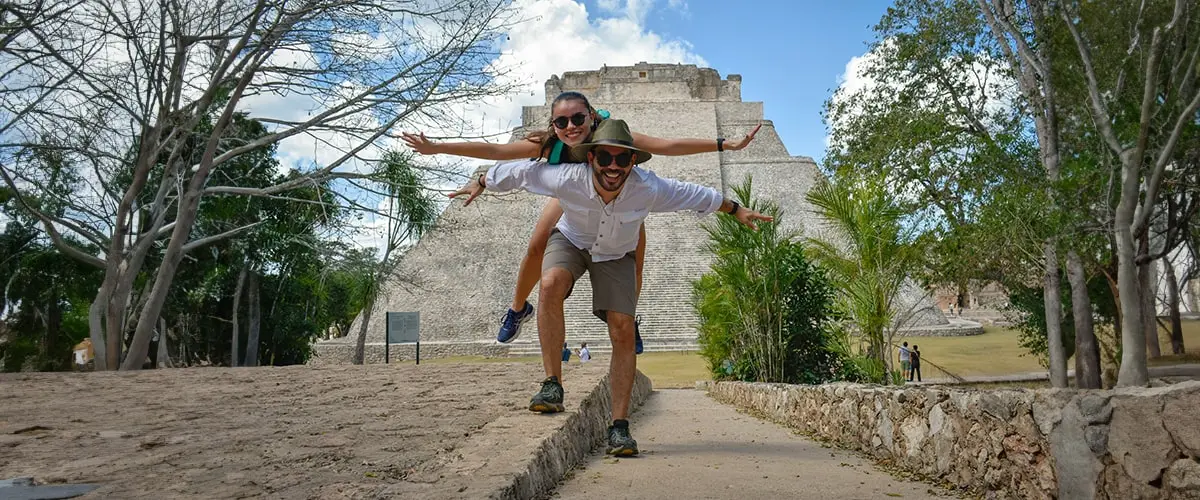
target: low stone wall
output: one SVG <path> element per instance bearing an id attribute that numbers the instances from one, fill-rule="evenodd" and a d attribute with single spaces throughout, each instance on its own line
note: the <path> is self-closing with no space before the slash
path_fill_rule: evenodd
<path id="1" fill-rule="evenodd" d="M 1123 499 L 1146 498 L 1200 498 L 1200 381 L 1153 388 L 1120 389 L 1113 391 L 1047 390 L 1008 390 L 978 391 L 939 387 L 897 388 L 842 383 L 817 386 L 723 382 L 708 384 L 711 397 L 752 411 L 824 441 L 884 458 L 907 470 L 978 493 L 993 492 L 1002 498 Z"/>
<path id="2" fill-rule="evenodd" d="M 462 356 L 507 357 L 511 346 L 489 341 L 482 342 L 421 342 L 420 353 L 422 359 L 427 359 Z M 313 345 L 314 352 L 307 363 L 311 365 L 350 364 L 355 347 L 354 343 L 330 342 L 323 342 Z M 416 357 L 416 344 L 393 344 L 388 348 L 389 362 L 415 361 Z M 364 359 L 366 364 L 384 363 L 385 347 L 383 343 L 367 343 L 364 347 Z"/>
<path id="3" fill-rule="evenodd" d="M 984 333 L 983 325 L 977 322 L 971 321 L 964 321 L 955 319 L 948 325 L 939 325 L 923 327 L 915 327 L 899 329 L 896 333 L 896 337 L 911 337 L 915 336 L 920 337 L 946 337 L 969 336 L 980 335 Z"/>

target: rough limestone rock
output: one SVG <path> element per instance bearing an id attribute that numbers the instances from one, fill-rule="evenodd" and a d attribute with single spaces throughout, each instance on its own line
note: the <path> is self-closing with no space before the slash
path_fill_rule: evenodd
<path id="1" fill-rule="evenodd" d="M 814 386 L 717 382 L 706 386 L 715 399 L 747 408 L 818 438 L 886 458 L 899 467 L 950 483 L 984 498 L 1131 499 L 1200 498 L 1200 460 L 1185 455 L 1191 430 L 1200 428 L 1200 411 L 1195 411 L 1200 382 L 1107 391 L 1057 389 L 987 391 L 930 387 L 885 387 L 849 384 Z"/>
<path id="2" fill-rule="evenodd" d="M 1167 470 L 1164 483 L 1169 487 L 1173 494 L 1173 498 L 1200 499 L 1200 463 L 1190 459 L 1178 459 Z"/>
<path id="3" fill-rule="evenodd" d="M 1061 413 L 1061 420 L 1049 437 L 1052 453 L 1055 458 L 1055 471 L 1057 476 L 1060 498 L 1095 498 L 1098 479 L 1105 467 L 1089 446 L 1086 440 L 1085 431 L 1086 421 L 1076 405 L 1067 404 Z"/>
<path id="4" fill-rule="evenodd" d="M 1166 428 L 1170 433 L 1177 445 L 1192 458 L 1200 459 L 1200 426 L 1195 425 L 1194 420 L 1196 413 L 1200 412 L 1200 391 L 1190 394 L 1181 396 L 1177 398 L 1168 399 L 1165 403 L 1163 411 L 1163 421 Z"/>
<path id="5" fill-rule="evenodd" d="M 1169 433 L 1163 425 L 1161 400 L 1148 402 L 1136 397 L 1118 397 L 1113 400 L 1114 409 L 1108 439 L 1108 447 L 1112 455 L 1113 460 L 1123 468 L 1125 473 L 1134 480 L 1143 483 L 1148 483 L 1161 477 L 1162 472 L 1179 456 Z"/>

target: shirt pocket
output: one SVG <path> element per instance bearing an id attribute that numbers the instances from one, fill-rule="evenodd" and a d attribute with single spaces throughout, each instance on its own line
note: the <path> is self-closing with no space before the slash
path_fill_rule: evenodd
<path id="1" fill-rule="evenodd" d="M 626 213 L 624 214 L 619 214 L 617 218 L 619 225 L 617 232 L 618 239 L 623 243 L 637 243 L 641 226 L 647 216 L 643 213 Z"/>

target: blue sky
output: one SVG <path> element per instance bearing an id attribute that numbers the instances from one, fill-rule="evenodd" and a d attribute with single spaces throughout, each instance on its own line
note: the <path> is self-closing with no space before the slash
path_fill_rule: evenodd
<path id="1" fill-rule="evenodd" d="M 737 2 L 706 0 L 675 1 L 649 0 L 644 17 L 643 27 L 667 40 L 677 40 L 690 44 L 691 50 L 724 75 L 735 73 L 743 75 L 743 100 L 764 102 L 766 117 L 773 121 L 791 154 L 821 158 L 824 154 L 826 132 L 820 116 L 822 105 L 836 87 L 850 60 L 867 52 L 867 43 L 874 39 L 871 28 L 885 13 L 891 2 L 875 0 L 845 2 L 762 0 Z M 628 3 L 608 10 L 600 4 L 623 3 L 586 0 L 589 17 L 609 15 L 631 7 Z"/>
<path id="2" fill-rule="evenodd" d="M 848 62 L 868 51 L 867 43 L 874 38 L 871 28 L 883 15 L 891 2 L 873 1 L 835 2 L 760 0 L 740 2 L 753 8 L 737 8 L 738 2 L 695 0 L 687 3 L 685 10 L 665 8 L 653 11 L 646 19 L 646 29 L 663 34 L 664 38 L 685 40 L 691 44 L 694 51 L 723 74 L 740 73 L 743 77 L 743 101 L 763 101 L 766 117 L 772 120 L 791 154 L 810 156 L 820 159 L 824 154 L 826 132 L 820 116 L 823 104 L 837 86 Z"/>

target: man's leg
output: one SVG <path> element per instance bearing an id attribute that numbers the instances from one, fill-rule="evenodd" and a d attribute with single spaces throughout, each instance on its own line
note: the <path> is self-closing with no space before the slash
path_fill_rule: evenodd
<path id="1" fill-rule="evenodd" d="M 620 259 L 597 263 L 589 261 L 588 269 L 593 287 L 593 310 L 597 316 L 606 321 L 613 347 L 610 365 L 611 403 L 613 423 L 608 430 L 608 444 L 607 453 L 622 456 L 636 455 L 638 451 L 636 442 L 630 434 L 628 420 L 631 395 L 636 371 L 636 355 L 634 351 L 634 318 L 637 300 L 636 265 L 633 254 L 629 254 Z"/>
<path id="2" fill-rule="evenodd" d="M 546 413 L 563 411 L 563 389 L 561 383 L 562 366 L 560 345 L 565 341 L 564 301 L 569 296 L 575 282 L 585 270 L 587 260 L 584 252 L 574 247 L 561 233 L 553 232 L 548 241 L 544 259 L 538 310 L 539 339 L 541 347 L 543 365 L 547 377 L 538 393 L 532 397 L 529 410 Z"/>
<path id="3" fill-rule="evenodd" d="M 565 341 L 565 328 L 564 303 L 574 283 L 574 278 L 568 270 L 560 267 L 555 267 L 547 270 L 542 274 L 537 317 L 542 357 L 546 375 L 561 378 L 562 364 L 562 346 Z"/>
<path id="4" fill-rule="evenodd" d="M 627 314 L 609 311 L 607 315 L 608 328 L 613 348 L 610 363 L 611 400 L 612 416 L 613 420 L 623 420 L 628 418 L 632 389 L 636 371 L 636 356 L 634 352 L 634 318 Z"/>

